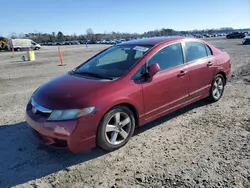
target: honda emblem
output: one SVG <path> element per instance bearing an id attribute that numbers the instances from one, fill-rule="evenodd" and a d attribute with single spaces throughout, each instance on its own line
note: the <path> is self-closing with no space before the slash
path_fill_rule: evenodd
<path id="1" fill-rule="evenodd" d="M 35 106 L 33 106 L 32 111 L 34 114 L 38 111 L 37 110 Z"/>

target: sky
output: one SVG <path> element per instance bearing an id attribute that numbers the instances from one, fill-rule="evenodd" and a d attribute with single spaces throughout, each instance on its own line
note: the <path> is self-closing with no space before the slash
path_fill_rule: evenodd
<path id="1" fill-rule="evenodd" d="M 176 30 L 183 30 L 204 29 L 225 27 L 242 28 L 250 28 L 250 0 L 40 0 L 1 0 L 0 35 L 4 36 L 8 36 L 13 32 L 17 34 L 21 33 L 38 32 L 46 32 L 48 33 L 61 31 L 65 34 L 85 34 L 87 28 L 91 28 L 96 33 L 110 32 L 115 31 L 136 33 L 142 33 L 146 31 L 165 28 L 170 28 Z"/>

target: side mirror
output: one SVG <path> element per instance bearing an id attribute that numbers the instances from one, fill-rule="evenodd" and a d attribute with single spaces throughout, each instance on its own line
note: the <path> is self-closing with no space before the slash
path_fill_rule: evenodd
<path id="1" fill-rule="evenodd" d="M 155 74 L 160 71 L 160 67 L 158 63 L 154 64 L 152 64 L 147 67 L 148 78 L 152 79 Z"/>

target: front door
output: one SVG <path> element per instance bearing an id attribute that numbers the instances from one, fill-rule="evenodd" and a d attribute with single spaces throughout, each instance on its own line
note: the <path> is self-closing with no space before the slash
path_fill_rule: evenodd
<path id="1" fill-rule="evenodd" d="M 183 52 L 181 43 L 176 43 L 167 46 L 163 48 L 156 53 L 149 59 L 148 64 L 153 64 L 158 63 L 160 67 L 160 72 L 157 73 L 150 82 L 146 82 L 142 84 L 145 115 L 146 120 L 154 119 L 154 117 L 158 116 L 163 114 L 170 109 L 182 103 L 188 99 L 188 89 L 189 83 L 188 73 L 186 67 L 184 63 Z"/>

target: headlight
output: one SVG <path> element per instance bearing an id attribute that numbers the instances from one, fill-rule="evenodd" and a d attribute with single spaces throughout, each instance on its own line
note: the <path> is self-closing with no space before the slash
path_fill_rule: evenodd
<path id="1" fill-rule="evenodd" d="M 96 107 L 87 107 L 89 108 L 79 109 L 63 110 L 54 110 L 49 117 L 48 120 L 66 120 L 75 119 L 89 114 L 93 112 L 95 108 Z"/>

